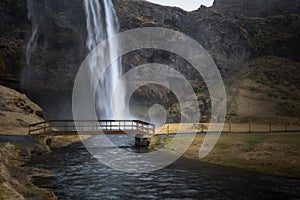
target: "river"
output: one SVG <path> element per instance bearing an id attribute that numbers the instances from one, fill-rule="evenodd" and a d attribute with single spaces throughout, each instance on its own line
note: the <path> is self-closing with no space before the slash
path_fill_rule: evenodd
<path id="1" fill-rule="evenodd" d="M 102 164 L 89 153 L 82 144 L 75 144 L 68 147 L 59 149 L 54 149 L 51 154 L 38 156 L 34 157 L 27 165 L 53 171 L 56 176 L 48 178 L 35 178 L 34 183 L 39 186 L 50 189 L 57 195 L 59 199 L 68 200 L 86 200 L 119 199 L 125 200 L 142 199 L 167 199 L 172 200 L 205 199 L 218 199 L 222 200 L 229 199 L 253 199 L 257 200 L 262 199 L 266 200 L 271 199 L 300 199 L 300 180 L 287 178 L 278 176 L 273 176 L 227 167 L 214 165 L 184 158 L 181 158 L 169 166 L 161 170 L 145 174 L 138 174 L 121 172 L 110 168 Z M 135 149 L 128 147 L 128 151 L 134 151 Z"/>

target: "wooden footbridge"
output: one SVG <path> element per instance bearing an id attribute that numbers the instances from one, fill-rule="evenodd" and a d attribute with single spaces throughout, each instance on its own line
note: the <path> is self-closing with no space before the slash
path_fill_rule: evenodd
<path id="1" fill-rule="evenodd" d="M 74 120 L 51 120 L 49 121 L 44 121 L 39 123 L 31 124 L 29 126 L 29 130 L 28 134 L 31 135 L 59 136 L 80 135 L 89 135 L 110 134 L 129 134 L 134 136 L 139 135 L 147 135 L 151 136 L 151 135 L 155 134 L 155 125 L 145 122 L 138 120 Z"/>

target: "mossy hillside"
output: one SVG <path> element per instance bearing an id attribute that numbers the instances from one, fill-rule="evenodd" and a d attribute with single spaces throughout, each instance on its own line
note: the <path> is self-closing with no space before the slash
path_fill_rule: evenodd
<path id="1" fill-rule="evenodd" d="M 272 120 L 277 118 L 280 119 L 287 118 L 280 123 L 289 123 L 289 118 L 294 118 L 291 122 L 299 118 L 300 108 L 299 99 L 300 101 L 299 90 L 300 88 L 298 79 L 299 63 L 278 57 L 270 56 L 264 56 L 253 60 L 238 71 L 233 75 L 225 79 L 225 84 L 227 87 L 229 115 L 234 119 L 238 120 L 238 118 L 249 118 L 244 122 L 252 122 L 250 120 L 255 120 L 255 117 L 260 118 L 271 119 L 268 121 L 272 124 Z M 248 105 L 252 110 L 246 110 Z M 262 123 L 266 123 L 265 119 Z"/>

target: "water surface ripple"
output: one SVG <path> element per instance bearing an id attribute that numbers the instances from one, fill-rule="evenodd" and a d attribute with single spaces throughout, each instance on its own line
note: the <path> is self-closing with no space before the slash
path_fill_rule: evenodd
<path id="1" fill-rule="evenodd" d="M 200 199 L 218 199 L 222 200 L 229 199 L 262 199 L 266 200 L 271 199 L 300 199 L 300 180 L 262 174 L 231 168 L 213 165 L 182 158 L 166 168 L 161 170 L 146 174 L 133 174 L 117 171 L 102 164 L 96 159 L 92 157 L 86 149 L 81 144 L 77 144 L 70 147 L 59 149 L 54 149 L 52 154 L 35 157 L 28 165 L 50 170 L 55 173 L 55 177 L 47 178 L 41 178 L 34 180 L 37 185 L 53 190 L 59 199 L 70 200 L 81 199 L 79 200 L 120 199 L 124 200 L 143 199 L 168 199 L 177 200 Z"/>

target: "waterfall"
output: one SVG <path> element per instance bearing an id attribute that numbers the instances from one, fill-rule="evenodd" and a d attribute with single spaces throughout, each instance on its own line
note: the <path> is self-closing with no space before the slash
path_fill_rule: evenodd
<path id="1" fill-rule="evenodd" d="M 28 67 L 30 65 L 31 53 L 35 50 L 37 43 L 38 32 L 39 28 L 39 24 L 40 16 L 38 12 L 37 4 L 34 3 L 34 0 L 27 0 L 28 19 L 32 20 L 31 21 L 31 35 L 26 47 L 26 63 Z"/>
<path id="2" fill-rule="evenodd" d="M 26 65 L 23 70 L 21 76 L 21 83 L 24 88 L 25 86 L 31 78 L 32 73 L 31 64 L 31 58 L 32 54 L 36 48 L 39 33 L 40 23 L 42 16 L 42 9 L 43 3 L 42 1 L 38 3 L 37 4 L 35 0 L 27 0 L 27 16 L 28 18 L 31 22 L 31 34 L 27 43 L 26 48 Z"/>
<path id="3" fill-rule="evenodd" d="M 84 7 L 86 18 L 87 38 L 86 45 L 89 51 L 91 51 L 99 44 L 106 39 L 111 37 L 119 32 L 119 23 L 113 4 L 111 0 L 84 0 Z M 113 96 L 112 94 L 114 90 L 118 81 L 122 74 L 122 69 L 121 60 L 119 59 L 112 63 L 106 72 L 104 76 L 100 81 L 96 96 L 97 101 L 96 106 L 98 117 L 102 119 L 117 119 L 125 118 L 124 114 L 125 108 L 125 89 L 119 87 L 115 94 L 118 94 L 118 96 Z M 109 42 L 107 48 L 110 51 L 106 52 L 103 48 L 99 53 L 103 56 L 109 56 L 110 59 L 116 56 L 118 51 L 118 43 L 114 42 Z M 107 66 L 102 66 L 100 61 L 95 57 L 92 57 L 89 62 L 91 73 L 98 67 L 104 68 Z"/>

